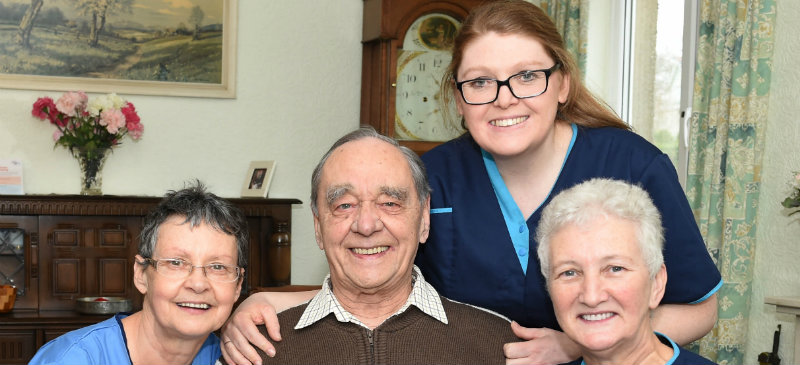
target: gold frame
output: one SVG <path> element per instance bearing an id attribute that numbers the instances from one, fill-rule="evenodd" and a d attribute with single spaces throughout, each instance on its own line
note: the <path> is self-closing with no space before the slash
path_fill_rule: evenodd
<path id="1" fill-rule="evenodd" d="M 276 162 L 274 161 L 252 161 L 249 166 L 248 170 L 243 183 L 241 194 L 242 197 L 257 197 L 268 198 L 268 191 L 274 174 Z"/>
<path id="2" fill-rule="evenodd" d="M 79 90 L 88 92 L 148 95 L 200 97 L 215 98 L 236 98 L 236 61 L 238 0 L 223 0 L 223 33 L 221 83 L 217 84 L 203 83 L 152 81 L 75 77 L 10 74 L 0 73 L 0 88 L 9 89 L 44 90 L 67 91 Z"/>

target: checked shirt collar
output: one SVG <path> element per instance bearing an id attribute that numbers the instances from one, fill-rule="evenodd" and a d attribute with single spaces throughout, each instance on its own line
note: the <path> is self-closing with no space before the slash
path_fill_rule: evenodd
<path id="1" fill-rule="evenodd" d="M 315 323 L 333 312 L 338 322 L 350 322 L 368 328 L 360 320 L 344 309 L 335 297 L 331 288 L 330 273 L 325 279 L 321 289 L 311 300 L 294 329 L 302 329 Z M 438 292 L 425 280 L 418 267 L 415 264 L 412 274 L 412 291 L 407 301 L 391 318 L 404 312 L 412 305 L 417 307 L 424 313 L 445 324 L 448 323 Z"/>

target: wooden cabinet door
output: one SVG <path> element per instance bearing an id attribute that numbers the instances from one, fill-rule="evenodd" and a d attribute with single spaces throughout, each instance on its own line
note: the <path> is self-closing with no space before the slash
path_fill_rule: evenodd
<path id="1" fill-rule="evenodd" d="M 0 251 L 0 271 L 4 271 L 2 283 L 10 278 L 17 287 L 17 295 L 14 306 L 14 310 L 38 310 L 38 239 L 38 218 L 34 216 L 8 216 L 0 216 L 0 229 L 21 229 L 23 233 L 23 258 L 21 263 L 15 255 L 9 254 L 8 249 Z M 15 266 L 21 264 L 24 268 L 20 271 L 13 273 Z"/>
<path id="2" fill-rule="evenodd" d="M 0 331 L 0 364 L 27 364 L 36 352 L 36 330 L 32 329 L 12 329 Z"/>
<path id="3" fill-rule="evenodd" d="M 86 296 L 117 296 L 132 299 L 135 311 L 141 308 L 142 297 L 133 284 L 133 273 L 134 257 L 137 252 L 138 240 L 141 224 L 141 217 L 125 217 L 41 216 L 39 220 L 40 243 L 39 247 L 40 277 L 48 279 L 40 281 L 39 310 L 70 310 L 74 308 L 74 299 Z"/>

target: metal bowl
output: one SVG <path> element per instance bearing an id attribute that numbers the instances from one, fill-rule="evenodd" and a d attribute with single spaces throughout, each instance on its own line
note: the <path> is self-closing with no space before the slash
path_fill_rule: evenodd
<path id="1" fill-rule="evenodd" d="M 83 297 L 76 299 L 75 310 L 81 313 L 88 314 L 115 314 L 119 312 L 128 312 L 132 310 L 132 305 L 129 299 L 122 297 Z"/>

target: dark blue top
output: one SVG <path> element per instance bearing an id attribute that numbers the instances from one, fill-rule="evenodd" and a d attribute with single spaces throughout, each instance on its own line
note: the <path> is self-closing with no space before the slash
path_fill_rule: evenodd
<path id="1" fill-rule="evenodd" d="M 661 343 L 673 349 L 673 356 L 663 365 L 715 365 L 715 363 L 704 357 L 680 347 L 667 336 L 657 332 L 655 332 Z M 577 360 L 564 364 L 565 365 L 586 365 L 582 358 L 577 359 Z"/>
<path id="2" fill-rule="evenodd" d="M 661 342 L 673 349 L 673 357 L 664 365 L 715 365 L 715 363 L 710 360 L 695 353 L 680 347 L 666 335 L 656 332 L 656 334 Z"/>
<path id="3" fill-rule="evenodd" d="M 640 185 L 649 193 L 662 214 L 666 242 L 664 253 L 668 276 L 666 291 L 662 303 L 696 303 L 704 300 L 717 291 L 721 285 L 721 277 L 707 251 L 674 168 L 668 157 L 654 146 L 633 132 L 615 128 L 577 128 L 577 135 L 557 180 L 545 202 L 527 220 L 531 258 L 527 264 L 527 275 L 523 271 L 481 154 L 481 149 L 468 134 L 439 146 L 423 155 L 432 188 L 430 236 L 425 244 L 420 246 L 416 261 L 428 281 L 445 297 L 494 310 L 528 327 L 545 327 L 559 329 L 536 257 L 535 229 L 538 224 L 543 207 L 559 192 L 581 182 L 597 177 L 615 178 Z"/>

